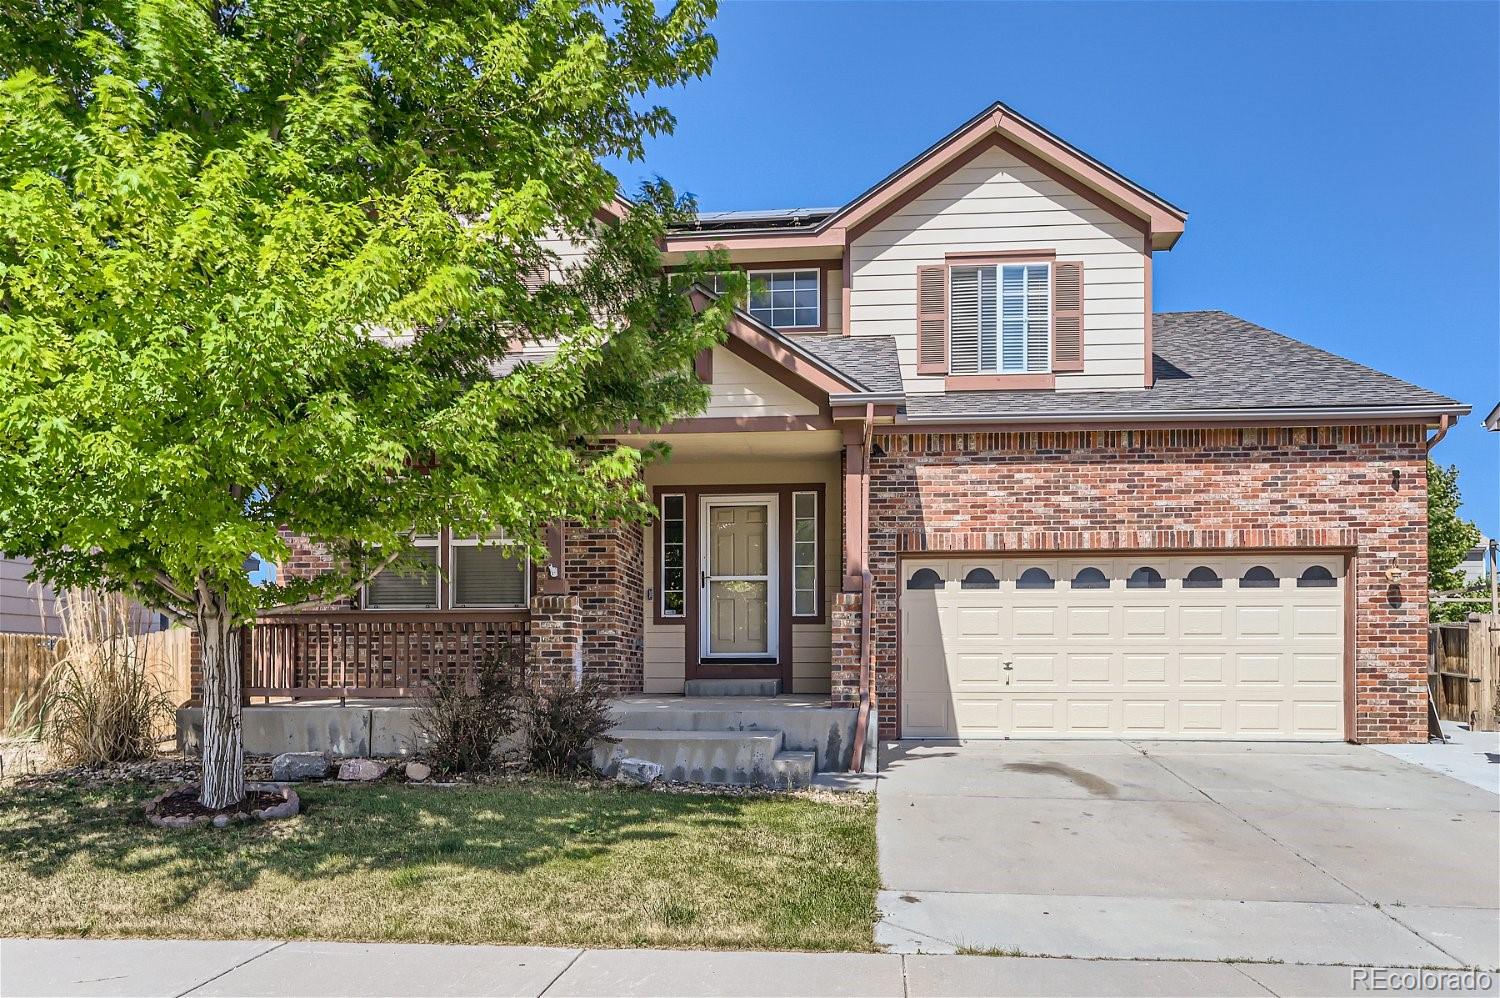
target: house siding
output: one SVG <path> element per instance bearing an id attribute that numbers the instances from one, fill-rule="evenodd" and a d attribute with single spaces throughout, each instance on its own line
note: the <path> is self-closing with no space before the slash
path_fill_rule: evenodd
<path id="1" fill-rule="evenodd" d="M 60 633 L 61 627 L 55 608 L 55 599 L 50 588 L 27 581 L 26 577 L 31 569 L 31 561 L 22 558 L 8 559 L 0 558 L 0 633 Z"/>
<path id="2" fill-rule="evenodd" d="M 1081 373 L 1057 375 L 1057 390 L 1143 387 L 1146 367 L 1145 315 L 1148 273 L 1143 233 L 1000 147 L 991 147 L 852 241 L 850 249 L 851 274 L 850 331 L 855 335 L 890 335 L 896 338 L 907 393 L 942 393 L 943 377 L 916 374 L 916 282 L 918 265 L 942 263 L 946 254 L 1022 250 L 1052 250 L 1059 259 L 1084 262 L 1084 369 Z"/>
<path id="3" fill-rule="evenodd" d="M 1426 653 L 1426 453 L 1421 426 L 1389 426 L 962 434 L 878 434 L 884 456 L 873 457 L 870 506 L 870 567 L 874 577 L 873 652 L 882 734 L 898 734 L 898 556 L 903 552 L 954 550 L 1017 552 L 1038 550 L 1343 549 L 1353 554 L 1355 721 L 1349 735 L 1359 742 L 1423 742 L 1427 726 Z M 833 620 L 835 699 L 853 703 L 858 697 L 858 594 L 843 594 Z"/>
<path id="4" fill-rule="evenodd" d="M 810 416 L 818 414 L 819 406 L 722 346 L 713 348 L 713 373 L 710 400 L 703 415 L 709 417 Z"/>

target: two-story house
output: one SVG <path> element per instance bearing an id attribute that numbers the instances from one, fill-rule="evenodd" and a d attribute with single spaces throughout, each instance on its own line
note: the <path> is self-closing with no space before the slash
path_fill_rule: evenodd
<path id="1" fill-rule="evenodd" d="M 743 692 L 823 697 L 876 717 L 881 736 L 986 738 L 1027 736 L 1412 741 L 1426 739 L 1426 450 L 1469 407 L 1223 312 L 1153 313 L 1153 261 L 1182 239 L 1187 213 L 1002 104 L 991 105 L 850 202 L 835 208 L 706 213 L 666 241 L 668 265 L 719 247 L 753 279 L 724 344 L 699 358 L 698 373 L 713 389 L 707 411 L 639 439 L 669 439 L 673 454 L 646 474 L 659 513 L 655 523 L 596 532 L 554 530 L 551 562 L 541 567 L 459 538 L 430 540 L 439 581 L 377 578 L 352 614 L 374 622 L 475 619 L 525 633 L 526 657 L 541 675 L 602 674 L 623 695 Z M 367 636 L 385 666 L 400 658 L 399 641 Z M 327 675 L 286 681 L 311 693 L 337 686 Z"/>

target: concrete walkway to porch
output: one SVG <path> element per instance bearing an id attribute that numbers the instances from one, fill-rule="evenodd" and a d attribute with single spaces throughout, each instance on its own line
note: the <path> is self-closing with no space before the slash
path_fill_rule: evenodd
<path id="1" fill-rule="evenodd" d="M 1397 989 L 1410 993 L 1497 994 L 1496 976 L 1442 971 L 1419 972 L 1343 966 L 1206 962 L 1163 962 L 876 954 L 608 950 L 261 941 L 217 942 L 154 940 L 0 940 L 0 996 L 265 996 L 529 996 L 890 996 L 894 998 L 996 995 L 1349 995 Z M 1409 980 L 1424 986 L 1393 989 L 1387 981 Z"/>

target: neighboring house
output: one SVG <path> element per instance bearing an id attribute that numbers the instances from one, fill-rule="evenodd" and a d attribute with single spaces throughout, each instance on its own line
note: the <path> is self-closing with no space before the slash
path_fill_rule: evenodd
<path id="1" fill-rule="evenodd" d="M 1463 575 L 1466 581 L 1471 584 L 1488 581 L 1489 573 L 1488 553 L 1491 540 L 1486 537 L 1481 537 L 1480 542 L 1467 552 L 1464 558 L 1457 568 Z"/>
<path id="2" fill-rule="evenodd" d="M 620 693 L 702 693 L 713 680 L 873 706 L 882 736 L 991 738 L 1024 736 L 1413 741 L 1426 740 L 1426 455 L 1430 430 L 1445 431 L 1468 406 L 1219 311 L 1152 314 L 1153 266 L 1183 235 L 1187 213 L 1001 104 L 993 104 L 858 197 L 837 208 L 707 214 L 666 240 L 668 265 L 721 246 L 760 288 L 734 317 L 726 343 L 701 356 L 696 369 L 713 390 L 706 412 L 624 440 L 670 439 L 673 456 L 646 472 L 660 520 L 600 531 L 554 528 L 548 565 L 533 567 L 507 547 L 440 535 L 422 542 L 439 575 L 377 578 L 357 609 L 276 619 L 258 628 L 250 665 L 254 692 L 410 691 L 424 669 L 460 667 L 518 640 L 534 675 L 557 682 L 596 673 Z M 284 571 L 312 572 L 328 562 L 301 544 Z"/>
<path id="3" fill-rule="evenodd" d="M 56 598 L 50 588 L 28 581 L 26 577 L 31 570 L 30 560 L 18 558 L 0 558 L 0 633 L 57 634 L 61 632 L 61 623 L 56 610 Z"/>

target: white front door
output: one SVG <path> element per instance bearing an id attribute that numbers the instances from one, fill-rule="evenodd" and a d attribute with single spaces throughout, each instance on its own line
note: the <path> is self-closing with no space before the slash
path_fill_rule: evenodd
<path id="1" fill-rule="evenodd" d="M 749 496 L 745 497 L 703 497 L 700 510 L 702 563 L 700 573 L 702 654 L 706 657 L 749 657 L 773 655 L 772 636 L 776 631 L 776 497 Z"/>

